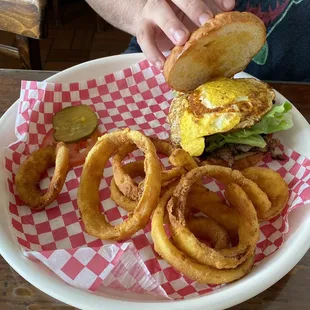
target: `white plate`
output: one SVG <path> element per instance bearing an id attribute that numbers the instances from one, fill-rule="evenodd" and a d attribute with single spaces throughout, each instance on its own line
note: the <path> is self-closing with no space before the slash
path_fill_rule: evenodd
<path id="1" fill-rule="evenodd" d="M 285 242 L 281 249 L 263 261 L 259 266 L 255 266 L 250 274 L 244 278 L 221 289 L 203 296 L 183 301 L 168 302 L 157 300 L 150 296 L 145 295 L 127 294 L 117 291 L 107 291 L 104 297 L 89 293 L 70 286 L 48 270 L 41 264 L 34 263 L 23 256 L 18 245 L 11 232 L 11 222 L 8 211 L 8 196 L 2 165 L 0 171 L 0 206 L 2 215 L 0 219 L 0 253 L 15 270 L 29 282 L 44 292 L 55 298 L 80 309 L 116 309 L 121 310 L 131 308 L 137 310 L 167 309 L 171 310 L 180 309 L 224 309 L 242 302 L 260 293 L 275 283 L 292 269 L 310 248 L 310 207 L 305 207 L 297 209 L 290 214 L 289 219 L 291 229 L 285 238 Z M 47 79 L 48 82 L 73 82 L 93 78 L 125 68 L 145 58 L 140 54 L 128 54 L 100 59 L 88 62 L 63 71 Z M 292 112 L 295 125 L 292 129 L 280 135 L 282 142 L 289 147 L 310 158 L 310 145 L 308 141 L 310 134 L 310 126 L 300 113 L 294 108 Z M 0 121 L 0 131 L 1 135 L 0 148 L 0 158 L 3 163 L 3 148 L 15 140 L 14 131 L 14 126 L 18 103 L 16 101 L 12 106 L 3 116 Z M 277 92 L 277 102 L 282 102 L 286 99 Z M 237 76 L 244 77 L 249 76 L 242 72 Z"/>

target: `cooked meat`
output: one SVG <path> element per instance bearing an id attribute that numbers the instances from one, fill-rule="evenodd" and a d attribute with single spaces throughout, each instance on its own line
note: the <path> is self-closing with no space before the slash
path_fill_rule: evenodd
<path id="1" fill-rule="evenodd" d="M 236 144 L 235 146 L 236 150 L 243 152 L 247 152 L 251 150 L 253 147 L 248 145 L 246 145 Z"/>
<path id="2" fill-rule="evenodd" d="M 272 136 L 271 135 L 267 135 L 265 138 L 265 140 L 267 144 L 267 149 L 270 153 L 273 159 L 279 160 L 283 160 L 285 159 L 284 155 L 280 149 L 279 148 L 279 147 L 281 144 L 279 140 L 277 139 L 272 138 Z"/>
<path id="3" fill-rule="evenodd" d="M 227 147 L 219 148 L 221 149 L 217 150 L 214 155 L 217 159 L 217 157 L 223 160 L 228 163 L 229 168 L 230 167 L 232 166 L 234 162 L 234 159 L 233 148 L 229 146 Z"/>
<path id="4" fill-rule="evenodd" d="M 248 155 L 252 155 L 256 153 L 270 153 L 273 159 L 284 160 L 284 156 L 278 148 L 280 146 L 280 142 L 278 139 L 274 139 L 271 135 L 267 135 L 263 137 L 268 145 L 264 148 L 260 148 L 254 147 L 248 145 L 236 144 L 227 144 L 221 148 L 216 150 L 211 153 L 205 153 L 198 158 L 202 161 L 207 159 L 207 160 L 216 162 L 217 158 L 225 161 L 229 167 L 232 167 L 235 161 L 235 160 L 239 159 Z"/>

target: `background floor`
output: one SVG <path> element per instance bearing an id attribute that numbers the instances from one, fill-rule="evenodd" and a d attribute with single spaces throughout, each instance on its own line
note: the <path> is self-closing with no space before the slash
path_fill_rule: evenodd
<path id="1" fill-rule="evenodd" d="M 96 25 L 96 14 L 88 5 L 84 0 L 59 0 L 64 25 L 58 28 L 56 26 L 53 10 L 50 4 L 47 17 L 48 21 L 48 37 L 40 42 L 42 65 L 44 70 L 62 70 L 75 65 L 89 60 L 122 53 L 127 47 L 131 36 L 107 24 L 105 31 L 97 32 Z M 0 68 L 20 69 L 20 65 L 18 60 L 8 57 L 0 55 Z M 14 45 L 15 35 L 0 31 L 0 44 L 5 44 Z"/>

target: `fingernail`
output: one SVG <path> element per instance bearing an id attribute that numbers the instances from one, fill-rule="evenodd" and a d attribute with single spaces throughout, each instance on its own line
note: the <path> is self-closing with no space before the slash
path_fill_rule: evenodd
<path id="1" fill-rule="evenodd" d="M 233 8 L 235 1 L 233 0 L 223 0 L 222 3 L 223 7 L 227 10 L 229 10 Z"/>
<path id="2" fill-rule="evenodd" d="M 201 14 L 199 18 L 199 22 L 201 26 L 203 25 L 211 19 L 210 15 L 208 13 L 204 13 L 202 14 Z"/>
<path id="3" fill-rule="evenodd" d="M 176 42 L 182 41 L 186 35 L 185 31 L 181 29 L 173 31 L 173 37 Z"/>
<path id="4" fill-rule="evenodd" d="M 162 68 L 162 62 L 158 60 L 155 62 L 155 67 L 159 70 L 163 69 Z"/>

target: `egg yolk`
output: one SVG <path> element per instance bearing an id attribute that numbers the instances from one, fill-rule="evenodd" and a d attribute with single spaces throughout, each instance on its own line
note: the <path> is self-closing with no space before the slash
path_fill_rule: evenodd
<path id="1" fill-rule="evenodd" d="M 205 146 L 204 137 L 213 134 L 221 132 L 225 132 L 232 129 L 240 122 L 240 118 L 239 113 L 230 112 L 224 113 L 214 113 L 206 114 L 202 117 L 197 118 L 191 113 L 185 111 L 180 121 L 181 143 L 181 147 L 186 151 L 192 156 L 198 156 L 202 154 Z"/>
<path id="2" fill-rule="evenodd" d="M 250 84 L 246 81 L 239 79 L 220 78 L 202 85 L 195 90 L 198 95 L 201 102 L 203 104 L 208 108 L 215 108 L 221 106 L 230 105 L 239 101 L 248 100 L 248 95 L 256 90 L 255 85 Z"/>

